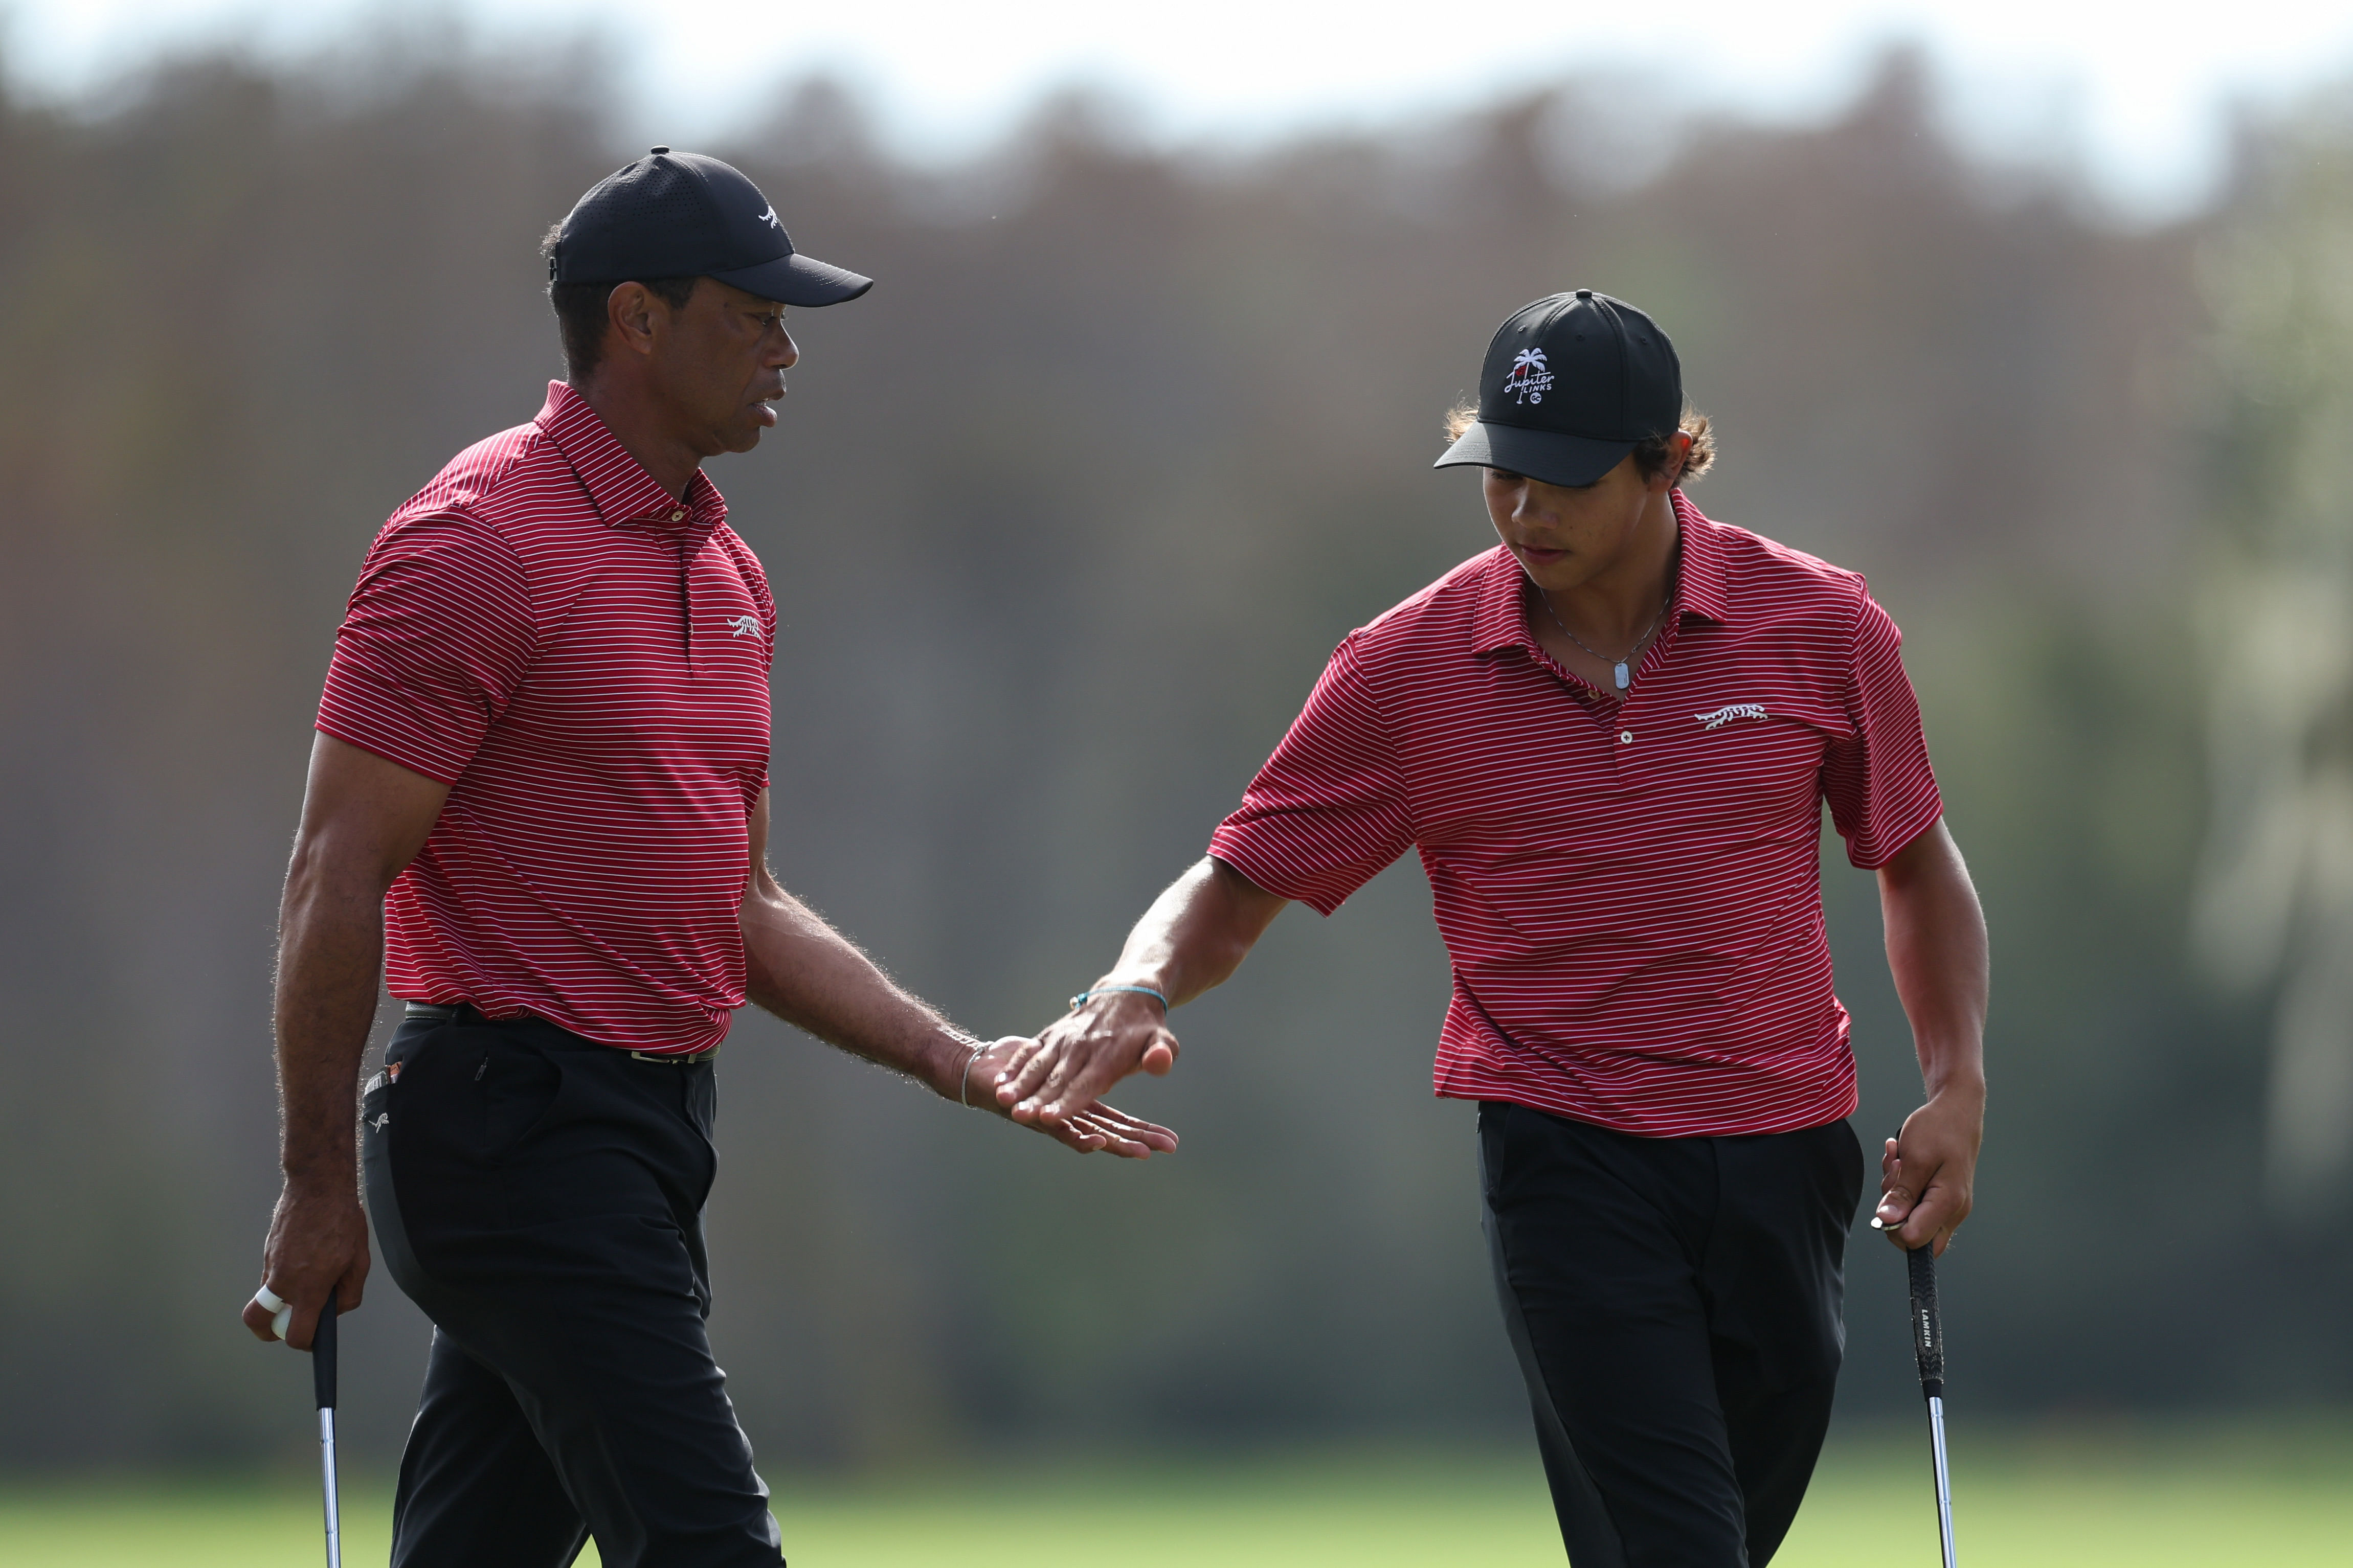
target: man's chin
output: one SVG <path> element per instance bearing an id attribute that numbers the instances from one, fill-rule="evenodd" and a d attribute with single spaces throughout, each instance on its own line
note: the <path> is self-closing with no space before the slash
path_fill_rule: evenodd
<path id="1" fill-rule="evenodd" d="M 1583 585 L 1593 574 L 1584 561 L 1570 557 L 1540 563 L 1528 561 L 1523 557 L 1520 562 L 1527 578 L 1538 588 L 1547 593 L 1564 593 Z"/>

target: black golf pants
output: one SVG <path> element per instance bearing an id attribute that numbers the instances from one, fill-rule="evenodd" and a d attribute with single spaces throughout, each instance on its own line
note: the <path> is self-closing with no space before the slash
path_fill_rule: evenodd
<path id="1" fill-rule="evenodd" d="M 782 1563 L 776 1529 L 704 1332 L 710 1297 L 700 1215 L 716 1169 L 710 1136 L 716 1098 L 712 1065 L 647 1062 L 534 1018 L 492 1021 L 466 1007 L 446 1020 L 411 1017 L 399 1030 L 363 1100 L 364 1167 L 372 1217 L 389 1272 L 437 1325 L 420 1405 L 401 1463 L 395 1514 L 394 1568 L 565 1568 L 592 1534 L 610 1568 L 726 1568 Z"/>
<path id="2" fill-rule="evenodd" d="M 1486 1228 L 1507 1329 L 1530 1391 L 1542 1457 L 1570 1562 L 1577 1568 L 1764 1568 L 1793 1523 L 1826 1432 L 1842 1351 L 1842 1251 L 1864 1178 L 1861 1146 L 1845 1121 L 1797 1131 L 1746 1137 L 1659 1139 L 1630 1136 L 1506 1103 L 1482 1101 L 1478 1121 Z"/>

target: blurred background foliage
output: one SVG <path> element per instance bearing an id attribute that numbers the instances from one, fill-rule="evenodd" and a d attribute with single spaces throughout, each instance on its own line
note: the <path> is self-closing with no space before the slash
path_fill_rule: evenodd
<path id="1" fill-rule="evenodd" d="M 1588 286 L 1636 300 L 1669 326 L 1725 455 L 1694 497 L 1706 511 L 1864 571 L 1903 626 L 1954 825 L 1994 927 L 1993 1110 L 1978 1214 L 1946 1273 L 1958 1398 L 2012 1415 L 2343 1404 L 2353 1393 L 2344 1169 L 2324 1165 L 2290 1208 L 2264 1192 L 2274 962 L 2202 963 L 2196 889 L 2229 881 L 2229 758 L 2244 743 L 2326 757 L 2332 720 L 2233 732 L 2233 707 L 2276 670 L 2235 658 L 2270 612 L 2218 589 L 2247 560 L 2294 579 L 2347 555 L 2347 492 L 2278 482 L 2284 463 L 2344 465 L 2352 183 L 2335 103 L 2244 127 L 2239 175 L 2212 210 L 2158 227 L 2126 225 L 2049 167 L 1973 163 L 1939 132 L 1919 60 L 1897 52 L 1843 113 L 1814 126 L 1682 120 L 1630 153 L 1620 84 L 1578 79 L 1469 115 L 1215 156 L 1144 147 L 1110 100 L 1065 95 L 984 156 L 941 168 L 886 157 L 853 94 L 815 79 L 712 147 L 761 181 L 803 246 L 881 279 L 865 301 L 794 320 L 804 351 L 776 437 L 712 470 L 776 588 L 776 858 L 785 879 L 972 1027 L 1032 1030 L 1107 963 L 1129 919 L 1201 848 L 1344 634 L 1492 540 L 1468 479 L 1426 469 L 1494 322 L 1530 297 Z M 380 520 L 462 445 L 531 416 L 559 362 L 534 245 L 586 186 L 630 155 L 596 114 L 614 68 L 594 51 L 480 58 L 411 38 L 291 70 L 191 57 L 89 103 L 0 102 L 0 1463 L 235 1462 L 301 1447 L 299 1363 L 237 1329 L 276 1179 L 266 1013 L 274 910 L 318 687 L 353 571 Z M 1427 1093 L 1447 971 L 1410 862 L 1327 921 L 1293 910 L 1232 984 L 1182 1014 L 1183 1068 L 1120 1099 L 1185 1133 L 1182 1153 L 1139 1167 L 1075 1160 L 745 1015 L 725 1055 L 714 1331 L 744 1419 L 771 1466 L 935 1462 L 977 1449 L 1324 1437 L 1518 1438 L 1526 1419 L 1484 1279 L 1467 1108 Z M 1831 842 L 1824 882 L 1863 1077 L 1866 1142 L 1915 1104 L 1918 1079 L 1880 956 L 1874 889 Z M 387 1455 L 410 1414 L 427 1327 L 381 1275 L 348 1331 L 346 1432 Z M 1858 1418 L 1914 1395 L 1894 1258 L 1857 1242 L 1846 1402 Z M 2305 963 L 2344 969 L 2353 935 L 2303 915 Z"/>

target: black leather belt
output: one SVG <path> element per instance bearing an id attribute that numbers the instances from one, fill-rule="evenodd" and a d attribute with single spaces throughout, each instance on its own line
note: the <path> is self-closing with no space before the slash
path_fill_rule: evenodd
<path id="1" fill-rule="evenodd" d="M 406 1018 L 445 1023 L 455 1020 L 464 1012 L 472 1011 L 486 1023 L 512 1022 L 527 1019 L 534 1023 L 548 1022 L 532 1015 L 519 1015 L 517 1019 L 491 1019 L 470 1003 L 437 1004 L 407 1000 L 405 1004 Z M 709 1060 L 720 1047 L 714 1047 L 692 1053 L 659 1053 L 628 1050 L 625 1053 L 632 1059 L 658 1064 L 688 1065 Z M 551 1023 L 547 1026 L 561 1028 Z"/>

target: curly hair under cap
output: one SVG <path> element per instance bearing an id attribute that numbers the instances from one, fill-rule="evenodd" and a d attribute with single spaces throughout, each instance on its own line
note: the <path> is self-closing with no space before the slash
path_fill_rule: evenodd
<path id="1" fill-rule="evenodd" d="M 1710 416 L 1686 405 L 1679 423 L 1680 433 L 1690 437 L 1691 445 L 1676 482 L 1677 488 L 1704 477 L 1712 468 L 1716 455 Z M 1672 458 L 1672 437 L 1659 436 L 1638 442 L 1630 454 L 1645 479 L 1655 479 L 1668 468 Z M 1477 405 L 1463 402 L 1448 410 L 1443 421 L 1444 435 L 1449 445 L 1460 439 L 1478 420 Z"/>

